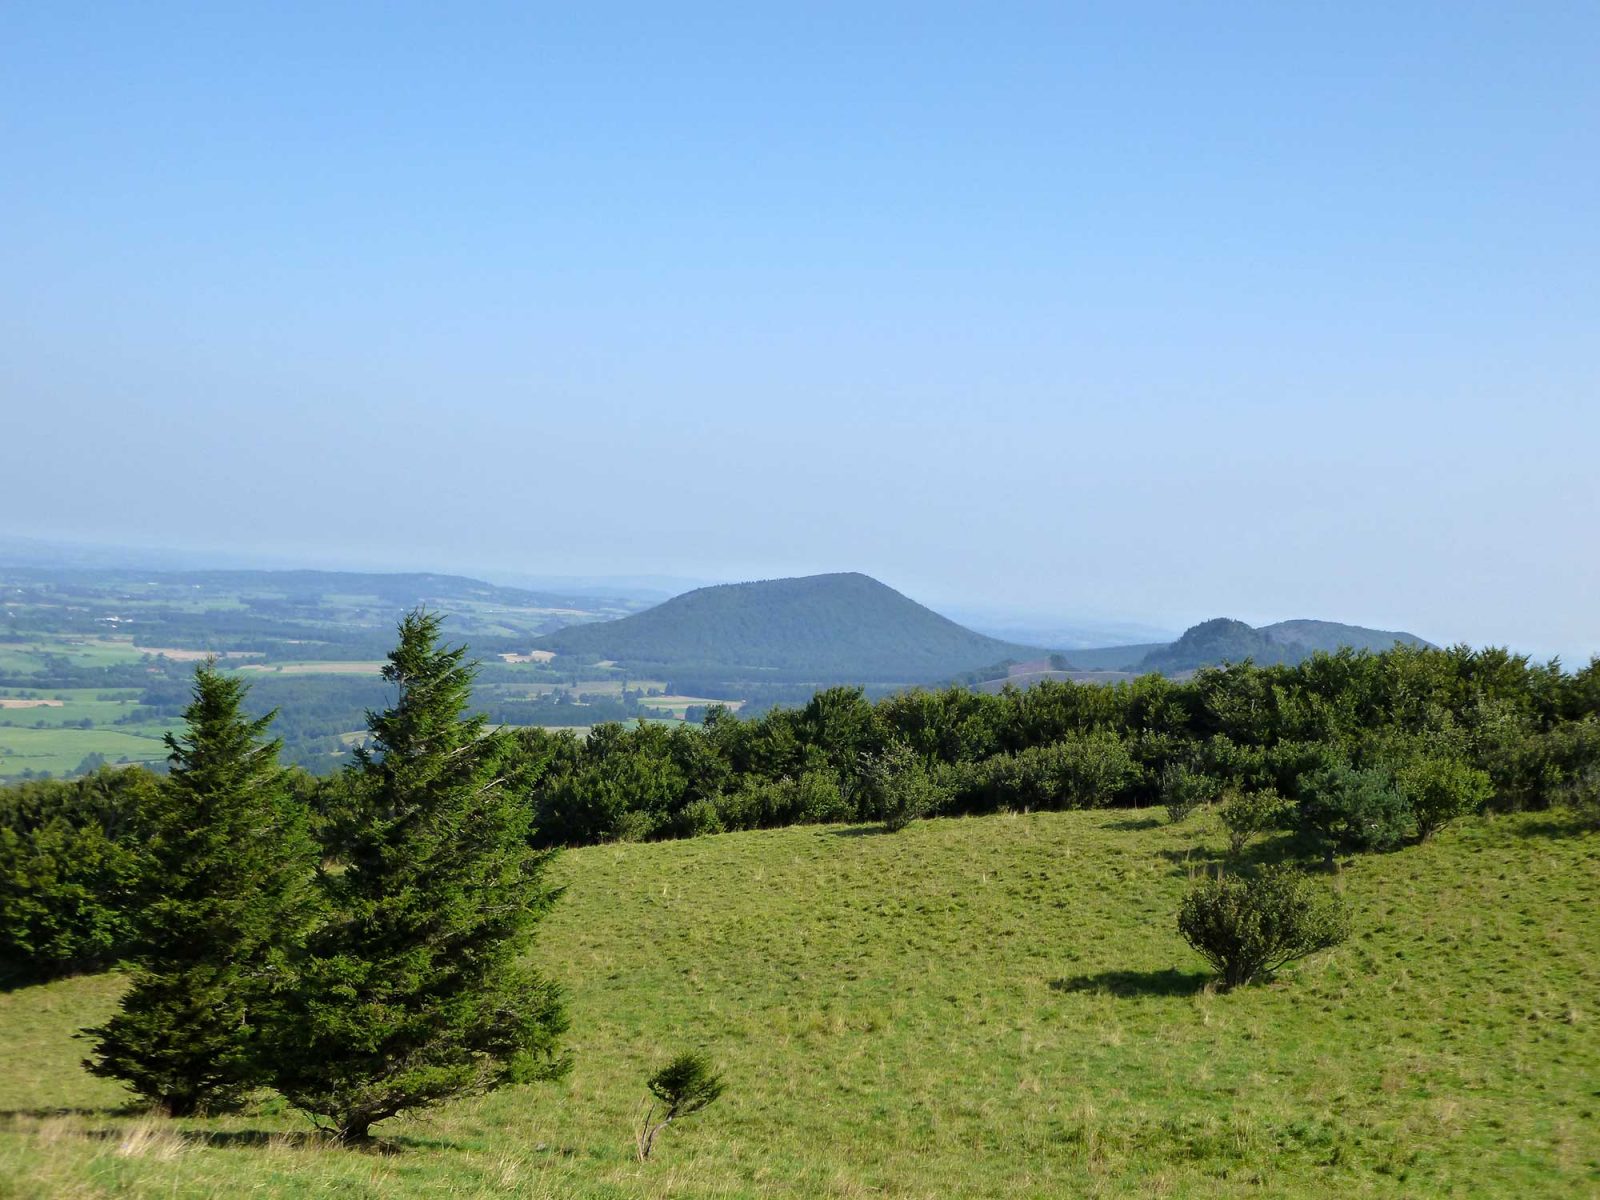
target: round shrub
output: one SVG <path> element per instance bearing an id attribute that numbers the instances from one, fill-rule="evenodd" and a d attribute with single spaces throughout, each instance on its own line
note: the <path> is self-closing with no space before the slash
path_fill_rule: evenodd
<path id="1" fill-rule="evenodd" d="M 1419 839 L 1425 840 L 1438 830 L 1459 817 L 1481 811 L 1493 794 L 1493 782 L 1487 773 L 1455 758 L 1425 757 L 1414 760 L 1401 769 L 1397 777 L 1398 786 L 1409 802 Z"/>
<path id="2" fill-rule="evenodd" d="M 1161 795 L 1170 820 L 1175 824 L 1183 821 L 1198 807 L 1213 800 L 1221 788 L 1216 779 L 1180 763 L 1168 763 L 1161 772 Z"/>
<path id="3" fill-rule="evenodd" d="M 1268 789 L 1259 791 L 1228 790 L 1216 811 L 1229 836 L 1229 852 L 1234 856 L 1242 855 L 1252 838 L 1280 826 L 1285 816 L 1285 803 L 1275 790 Z"/>
<path id="4" fill-rule="evenodd" d="M 881 819 L 889 831 L 899 831 L 916 819 L 939 811 L 949 798 L 942 782 L 922 759 L 904 743 L 896 741 L 881 754 L 863 756 L 859 794 L 860 817 Z"/>
<path id="5" fill-rule="evenodd" d="M 1183 899 L 1178 914 L 1178 932 L 1218 971 L 1226 988 L 1241 986 L 1270 975 L 1288 963 L 1339 944 L 1349 936 L 1349 915 L 1343 900 L 1328 888 L 1293 867 L 1270 867 L 1253 876 L 1215 877 L 1198 882 Z"/>
<path id="6" fill-rule="evenodd" d="M 1338 765 L 1323 768 L 1299 780 L 1298 825 L 1320 845 L 1328 860 L 1337 852 L 1384 851 L 1398 847 L 1409 835 L 1414 824 L 1410 804 L 1388 771 L 1376 768 L 1361 769 Z"/>

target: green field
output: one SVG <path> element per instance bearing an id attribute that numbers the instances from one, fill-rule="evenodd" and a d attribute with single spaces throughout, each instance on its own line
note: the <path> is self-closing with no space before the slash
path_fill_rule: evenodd
<path id="1" fill-rule="evenodd" d="M 166 726 L 160 723 L 142 723 L 125 727 L 80 729 L 52 727 L 43 729 L 0 724 L 0 776 L 18 775 L 27 770 L 63 775 L 72 772 L 89 754 L 99 754 L 111 762 L 156 762 L 166 759 L 167 751 L 161 739 Z"/>
<path id="2" fill-rule="evenodd" d="M 1357 912 L 1353 940 L 1262 987 L 1216 994 L 1172 925 L 1189 869 L 1221 845 L 1206 816 L 1174 828 L 1142 813 L 1104 811 L 928 821 L 892 836 L 871 828 L 815 827 L 573 851 L 559 865 L 569 890 L 544 928 L 541 957 L 569 989 L 576 1068 L 562 1085 L 513 1089 L 380 1127 L 387 1153 L 332 1150 L 307 1136 L 307 1123 L 274 1105 L 213 1122 L 156 1123 L 117 1113 L 119 1089 L 81 1073 L 72 1030 L 107 1013 L 118 990 L 114 976 L 74 980 L 0 994 L 0 1196 L 755 1196 L 1596 1196 L 1600 1186 L 1600 835 L 1574 833 L 1554 815 L 1471 821 L 1418 848 L 1354 861 L 1337 880 Z M 702 1046 L 724 1067 L 729 1091 L 713 1108 L 668 1131 L 650 1165 L 632 1160 L 631 1126 L 647 1072 L 680 1047 Z"/>
<path id="3" fill-rule="evenodd" d="M 141 712 L 138 689 L 78 689 L 39 689 L 25 694 L 51 703 L 30 707 L 0 707 L 0 777 L 17 775 L 28 770 L 63 775 L 72 772 L 88 755 L 98 753 L 109 761 L 156 762 L 167 756 L 161 737 L 171 723 Z M 25 689 L 0 689 L 0 699 L 17 700 Z M 147 718 L 124 724 L 115 723 L 131 716 Z M 79 727 L 87 720 L 89 728 Z"/>

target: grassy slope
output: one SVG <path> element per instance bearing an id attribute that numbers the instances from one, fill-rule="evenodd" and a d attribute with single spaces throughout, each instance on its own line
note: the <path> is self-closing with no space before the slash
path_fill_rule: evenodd
<path id="1" fill-rule="evenodd" d="M 216 1122 L 153 1126 L 102 1111 L 119 1092 L 76 1071 L 71 1029 L 108 1011 L 116 981 L 80 979 L 0 996 L 0 1195 L 422 1195 L 733 1196 L 1170 1195 L 1596 1195 L 1600 1176 L 1600 836 L 1571 834 L 1550 816 L 1470 823 L 1421 848 L 1356 862 L 1341 880 L 1358 910 L 1356 938 L 1270 986 L 1222 996 L 1200 988 L 1199 966 L 1171 928 L 1195 841 L 1220 842 L 1203 817 L 1177 829 L 1116 811 L 933 821 L 893 836 L 830 827 L 574 851 L 562 861 L 571 888 L 547 927 L 542 954 L 570 988 L 577 1067 L 561 1086 L 511 1090 L 384 1127 L 397 1153 L 359 1155 L 303 1143 L 304 1121 L 269 1109 Z M 630 1124 L 648 1070 L 681 1045 L 705 1045 L 725 1066 L 730 1090 L 715 1107 L 668 1132 L 648 1169 L 631 1161 Z M 90 1111 L 54 1117 L 29 1111 L 57 1105 Z"/>

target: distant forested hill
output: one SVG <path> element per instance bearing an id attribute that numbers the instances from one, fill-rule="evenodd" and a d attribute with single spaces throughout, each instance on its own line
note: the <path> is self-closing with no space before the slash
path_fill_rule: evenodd
<path id="1" fill-rule="evenodd" d="M 542 638 L 537 645 L 562 655 L 591 656 L 635 666 L 715 677 L 780 682 L 801 678 L 838 682 L 924 682 L 944 679 L 1011 659 L 1037 657 L 1042 651 L 978 634 L 930 610 L 864 574 L 844 573 L 706 587 L 684 594 L 649 610 L 616 620 L 562 629 Z"/>
<path id="2" fill-rule="evenodd" d="M 1318 651 L 1335 652 L 1342 648 L 1377 651 L 1390 649 L 1397 641 L 1405 645 L 1424 647 L 1431 644 L 1411 633 L 1377 630 L 1325 621 L 1293 620 L 1256 628 L 1236 620 L 1216 618 L 1191 627 L 1175 643 L 1149 651 L 1138 663 L 1138 669 L 1169 674 L 1249 659 L 1260 665 L 1297 663 Z"/>

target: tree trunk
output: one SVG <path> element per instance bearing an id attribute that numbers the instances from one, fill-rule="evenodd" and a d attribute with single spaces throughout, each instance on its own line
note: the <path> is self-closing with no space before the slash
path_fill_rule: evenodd
<path id="1" fill-rule="evenodd" d="M 194 1116 L 198 1112 L 199 1104 L 197 1097 L 190 1095 L 165 1096 L 160 1103 L 161 1108 L 168 1117 L 177 1118 Z"/>

